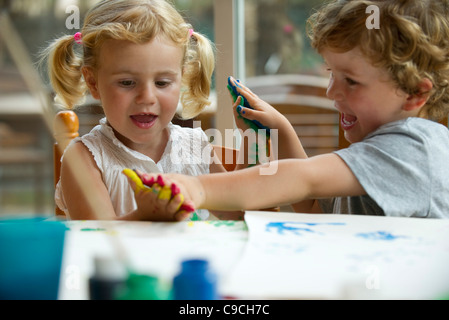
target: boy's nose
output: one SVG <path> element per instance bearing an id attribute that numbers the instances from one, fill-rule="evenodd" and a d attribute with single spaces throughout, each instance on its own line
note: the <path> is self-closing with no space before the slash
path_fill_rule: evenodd
<path id="1" fill-rule="evenodd" d="M 342 95 L 338 87 L 337 81 L 331 76 L 329 82 L 328 87 L 326 93 L 327 97 L 332 100 L 337 100 L 341 99 Z"/>

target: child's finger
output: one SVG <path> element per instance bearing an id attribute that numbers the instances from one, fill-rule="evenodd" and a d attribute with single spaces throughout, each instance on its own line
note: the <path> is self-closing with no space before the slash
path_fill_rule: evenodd
<path id="1" fill-rule="evenodd" d="M 166 200 L 170 200 L 171 196 L 171 188 L 167 186 L 162 186 L 158 196 L 159 199 Z"/>
<path id="2" fill-rule="evenodd" d="M 138 170 L 134 170 L 139 177 L 142 181 L 143 184 L 149 187 L 153 187 L 152 186 L 156 181 L 155 175 L 154 174 L 150 174 L 144 173 Z"/>
<path id="3" fill-rule="evenodd" d="M 192 201 L 187 201 L 183 202 L 178 212 L 176 212 L 175 217 L 174 215 L 175 220 L 180 221 L 187 219 L 191 214 L 191 213 L 195 211 L 195 207 Z"/>
<path id="4" fill-rule="evenodd" d="M 254 97 L 255 95 L 252 91 L 237 79 L 231 77 L 231 80 L 234 85 L 237 89 L 238 92 L 245 97 Z"/>
<path id="5" fill-rule="evenodd" d="M 237 106 L 236 108 L 236 112 L 242 117 L 248 120 L 255 120 L 265 125 L 267 118 L 266 120 L 266 115 L 264 112 L 254 109 L 247 108 L 243 106 Z"/>
<path id="6" fill-rule="evenodd" d="M 153 185 L 150 189 L 153 193 L 158 194 L 159 194 L 162 188 L 157 184 L 153 184 Z"/>
<path id="7" fill-rule="evenodd" d="M 236 108 L 237 113 L 241 116 L 249 119 L 248 116 L 251 116 L 251 111 L 253 111 L 253 109 L 250 109 L 245 107 L 241 105 L 238 105 Z"/>
<path id="8" fill-rule="evenodd" d="M 135 171 L 127 168 L 126 168 L 122 171 L 128 178 L 129 183 L 130 181 L 131 186 L 135 192 L 145 189 L 144 185 L 143 185 L 142 181 L 139 177 Z"/>
<path id="9" fill-rule="evenodd" d="M 173 197 L 180 193 L 180 188 L 174 183 L 172 183 L 171 188 L 172 195 Z"/>
<path id="10" fill-rule="evenodd" d="M 158 198 L 164 200 L 170 200 L 172 196 L 172 191 L 171 187 L 164 179 L 161 175 L 158 175 L 156 181 L 154 185 L 158 185 L 160 188 Z"/>
<path id="11" fill-rule="evenodd" d="M 182 194 L 178 194 L 171 199 L 167 206 L 167 211 L 170 212 L 178 212 L 184 200 L 184 198 Z"/>
<path id="12" fill-rule="evenodd" d="M 180 211 L 186 211 L 190 213 L 194 212 L 195 211 L 195 207 L 192 201 L 187 201 L 183 202 L 180 208 Z"/>

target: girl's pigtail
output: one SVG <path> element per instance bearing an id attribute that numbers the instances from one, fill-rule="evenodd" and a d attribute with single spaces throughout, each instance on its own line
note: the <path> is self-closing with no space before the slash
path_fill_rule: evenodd
<path id="1" fill-rule="evenodd" d="M 71 109 L 76 105 L 81 104 L 84 100 L 85 95 L 87 88 L 83 79 L 81 69 L 83 61 L 79 53 L 75 52 L 74 45 L 78 45 L 73 36 L 64 36 L 52 42 L 43 54 L 48 58 L 48 72 L 51 84 L 56 93 L 55 102 L 66 108 Z"/>
<path id="2" fill-rule="evenodd" d="M 182 118 L 187 119 L 193 118 L 199 114 L 206 106 L 210 104 L 209 98 L 212 81 L 212 76 L 215 66 L 215 56 L 213 46 L 209 39 L 199 33 L 189 31 L 190 36 L 187 51 L 187 56 L 184 68 L 184 84 L 186 88 L 182 93 L 181 98 L 183 109 L 181 114 Z"/>

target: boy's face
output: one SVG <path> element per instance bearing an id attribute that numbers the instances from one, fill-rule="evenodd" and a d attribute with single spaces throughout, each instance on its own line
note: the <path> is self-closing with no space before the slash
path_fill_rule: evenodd
<path id="1" fill-rule="evenodd" d="M 143 152 L 153 147 L 165 139 L 167 135 L 166 128 L 176 112 L 180 95 L 182 68 L 183 50 L 164 38 L 156 38 L 146 44 L 136 44 L 128 41 L 116 40 L 106 40 L 100 50 L 98 67 L 96 71 L 89 70 L 85 72 L 85 78 L 93 97 L 100 100 L 109 123 L 114 128 L 117 138 L 130 148 Z"/>
<path id="2" fill-rule="evenodd" d="M 357 48 L 347 52 L 339 53 L 326 49 L 321 52 L 331 74 L 327 94 L 330 99 L 334 100 L 334 106 L 341 114 L 341 120 L 340 124 L 345 133 L 345 138 L 352 143 L 361 141 L 371 132 L 384 124 L 411 116 L 417 116 L 414 111 L 404 111 L 404 105 L 408 97 L 406 93 L 397 88 L 386 70 L 374 66 L 364 57 L 359 49 Z"/>

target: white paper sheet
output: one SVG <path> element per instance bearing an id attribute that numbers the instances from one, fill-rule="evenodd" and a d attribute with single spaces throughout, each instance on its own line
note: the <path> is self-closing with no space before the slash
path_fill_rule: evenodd
<path id="1" fill-rule="evenodd" d="M 243 256 L 232 273 L 224 290 L 227 295 L 246 298 L 301 299 L 346 299 L 437 299 L 449 293 L 449 220 L 440 220 L 343 215 L 320 215 L 265 212 L 247 212 L 245 218 L 249 231 L 249 239 Z"/>

